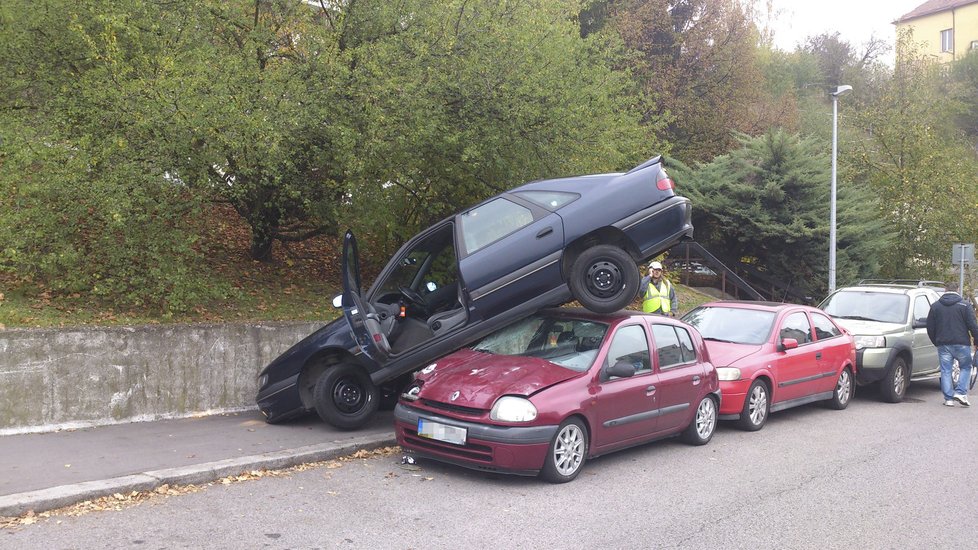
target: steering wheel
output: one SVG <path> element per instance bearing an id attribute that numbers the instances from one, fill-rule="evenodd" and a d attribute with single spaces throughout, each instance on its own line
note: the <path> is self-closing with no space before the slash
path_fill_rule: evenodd
<path id="1" fill-rule="evenodd" d="M 400 286 L 398 290 L 410 304 L 415 306 L 421 310 L 426 317 L 428 314 L 428 305 L 427 303 L 420 293 L 408 287 Z"/>

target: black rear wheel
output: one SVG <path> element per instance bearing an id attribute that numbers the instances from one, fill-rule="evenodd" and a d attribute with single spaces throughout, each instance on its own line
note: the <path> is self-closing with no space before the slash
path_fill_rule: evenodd
<path id="1" fill-rule="evenodd" d="M 568 283 L 574 298 L 586 308 L 597 313 L 610 313 L 623 309 L 633 301 L 638 292 L 639 276 L 637 266 L 629 254 L 620 248 L 610 245 L 598 245 L 585 250 L 572 265 Z"/>

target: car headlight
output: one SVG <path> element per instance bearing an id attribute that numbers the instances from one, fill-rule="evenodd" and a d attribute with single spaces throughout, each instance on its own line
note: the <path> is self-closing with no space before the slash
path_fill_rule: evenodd
<path id="1" fill-rule="evenodd" d="M 741 379 L 741 372 L 739 368 L 731 367 L 718 367 L 716 369 L 718 376 L 719 380 L 724 381 L 735 381 Z"/>
<path id="2" fill-rule="evenodd" d="M 886 347 L 885 341 L 885 337 L 876 335 L 854 335 L 855 346 L 857 350 L 865 348 L 882 348 Z"/>
<path id="3" fill-rule="evenodd" d="M 515 396 L 503 396 L 495 402 L 490 413 L 490 418 L 495 421 L 514 422 L 528 422 L 534 420 L 537 415 L 537 411 L 534 405 L 527 399 Z"/>
<path id="4" fill-rule="evenodd" d="M 269 377 L 267 374 L 265 374 L 258 377 L 258 387 L 261 388 L 265 387 L 267 385 Z"/>

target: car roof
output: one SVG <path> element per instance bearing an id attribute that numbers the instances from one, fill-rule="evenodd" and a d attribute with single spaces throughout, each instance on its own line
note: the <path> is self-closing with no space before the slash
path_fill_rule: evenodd
<path id="1" fill-rule="evenodd" d="M 898 294 L 906 294 L 912 291 L 919 290 L 936 291 L 935 288 L 927 286 L 907 285 L 874 283 L 862 284 L 838 289 L 836 292 L 876 292 Z"/>
<path id="2" fill-rule="evenodd" d="M 607 323 L 611 323 L 618 322 L 638 317 L 649 318 L 653 318 L 657 321 L 663 321 L 669 324 L 685 324 L 680 320 L 660 315 L 631 310 L 621 310 L 611 313 L 596 313 L 586 309 L 577 307 L 559 307 L 543 309 L 538 313 L 562 317 L 569 317 Z"/>
<path id="3" fill-rule="evenodd" d="M 701 304 L 701 307 L 737 307 L 745 309 L 750 309 L 774 311 L 778 311 L 792 307 L 798 307 L 807 308 L 811 307 L 798 304 L 782 302 L 760 301 L 736 300 L 719 300 Z"/>

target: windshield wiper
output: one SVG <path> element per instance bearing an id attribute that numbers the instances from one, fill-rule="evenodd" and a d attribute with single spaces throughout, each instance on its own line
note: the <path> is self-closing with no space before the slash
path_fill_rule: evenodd
<path id="1" fill-rule="evenodd" d="M 713 337 L 704 337 L 704 340 L 708 340 L 720 342 L 725 343 L 741 343 L 735 341 L 722 339 Z"/>
<path id="2" fill-rule="evenodd" d="M 878 321 L 880 320 L 861 316 L 849 316 L 837 315 L 833 317 L 835 317 L 841 319 L 861 320 L 868 321 Z"/>

